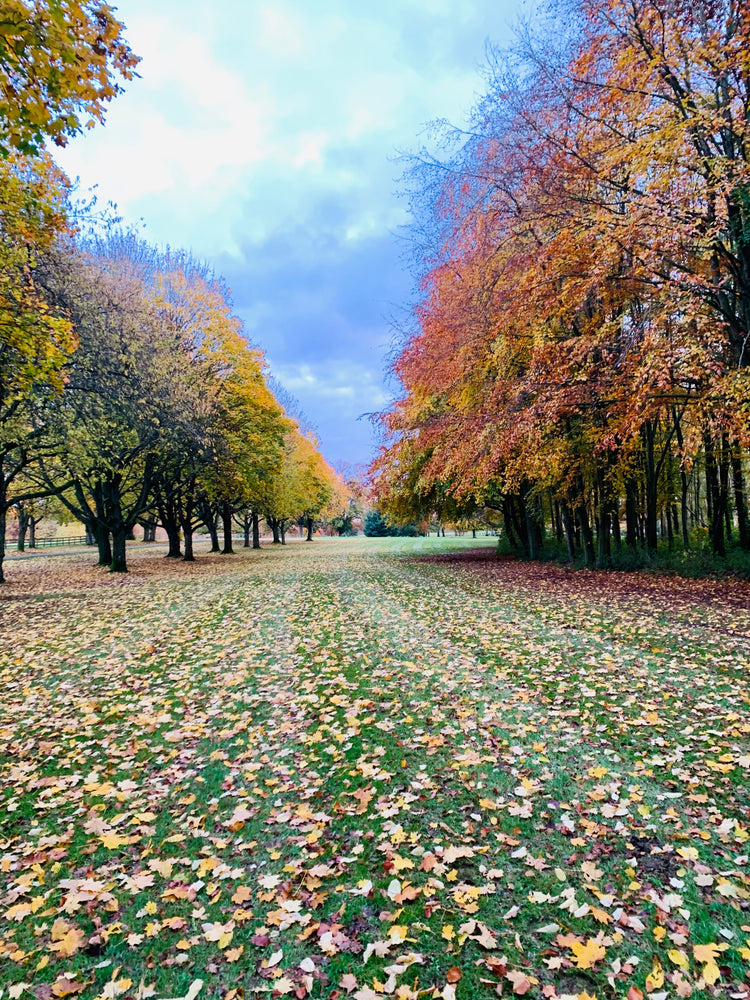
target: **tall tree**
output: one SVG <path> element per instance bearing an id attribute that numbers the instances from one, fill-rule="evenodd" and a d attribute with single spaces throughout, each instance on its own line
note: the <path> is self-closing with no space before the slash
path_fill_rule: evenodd
<path id="1" fill-rule="evenodd" d="M 67 234 L 67 180 L 48 158 L 28 159 L 10 157 L 0 163 L 0 365 L 0 583 L 4 579 L 2 567 L 5 548 L 5 522 L 8 510 L 14 505 L 46 491 L 44 487 L 33 487 L 23 475 L 33 461 L 49 448 L 48 428 L 51 405 L 63 389 L 65 364 L 76 343 L 72 328 L 64 312 L 50 305 L 41 292 L 36 277 L 38 258 Z"/>

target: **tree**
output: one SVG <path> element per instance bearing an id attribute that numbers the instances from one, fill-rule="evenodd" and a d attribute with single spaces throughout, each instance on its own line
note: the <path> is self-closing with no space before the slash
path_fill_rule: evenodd
<path id="1" fill-rule="evenodd" d="M 311 438 L 302 433 L 295 423 L 286 435 L 280 464 L 276 472 L 259 482 L 254 493 L 255 501 L 272 530 L 274 542 L 284 544 L 287 524 L 301 518 L 307 523 L 309 541 L 312 537 L 313 520 L 330 504 L 343 484 L 325 461 Z"/>
<path id="2" fill-rule="evenodd" d="M 747 379 L 750 317 L 748 61 L 750 22 L 747 6 L 728 0 L 685 4 L 668 0 L 570 0 L 561 44 L 523 33 L 519 55 L 493 57 L 490 90 L 477 107 L 475 130 L 444 164 L 421 157 L 413 175 L 425 193 L 414 229 L 423 248 L 421 297 L 413 326 L 392 369 L 405 390 L 382 419 L 390 438 L 375 464 L 380 501 L 389 513 L 447 502 L 463 505 L 498 491 L 507 535 L 526 556 L 541 553 L 547 512 L 572 555 L 580 548 L 588 565 L 607 565 L 620 541 L 621 500 L 624 492 L 627 544 L 638 538 L 651 554 L 657 549 L 658 526 L 670 540 L 676 535 L 675 470 L 680 469 L 682 537 L 688 542 L 688 477 L 701 458 L 713 549 L 720 556 L 732 527 L 731 487 L 741 544 L 750 546 L 742 450 L 750 435 L 750 384 Z"/>
<path id="3" fill-rule="evenodd" d="M 114 16 L 112 8 L 100 0 L 3 0 L 0 16 L 0 152 L 6 154 L 13 149 L 25 154 L 37 154 L 47 137 L 58 145 L 65 145 L 68 137 L 104 119 L 105 105 L 122 90 L 117 78 L 132 79 L 139 58 L 133 54 L 123 37 L 124 27 Z"/>
<path id="4" fill-rule="evenodd" d="M 191 360 L 172 338 L 165 336 L 148 296 L 147 276 L 138 254 L 144 249 L 112 238 L 77 253 L 58 255 L 47 262 L 45 277 L 48 295 L 68 310 L 80 341 L 68 370 L 64 395 L 56 411 L 57 433 L 66 445 L 44 469 L 50 488 L 67 479 L 72 484 L 61 493 L 61 500 L 95 537 L 99 546 L 100 562 L 121 573 L 127 570 L 125 543 L 135 524 L 152 507 L 159 474 L 160 448 L 168 428 L 191 415 L 179 409 Z"/>
<path id="5" fill-rule="evenodd" d="M 385 537 L 391 534 L 391 527 L 387 521 L 377 509 L 366 512 L 364 524 L 364 534 L 368 537 Z"/>
<path id="6" fill-rule="evenodd" d="M 10 157 L 0 163 L 0 367 L 0 583 L 4 579 L 2 566 L 5 550 L 5 523 L 8 510 L 13 506 L 48 492 L 45 487 L 35 486 L 23 477 L 30 465 L 50 448 L 49 419 L 53 403 L 58 399 L 63 387 L 65 365 L 75 345 L 73 330 L 64 312 L 49 304 L 40 290 L 36 275 L 39 258 L 67 234 L 67 180 L 48 158 L 28 159 Z"/>

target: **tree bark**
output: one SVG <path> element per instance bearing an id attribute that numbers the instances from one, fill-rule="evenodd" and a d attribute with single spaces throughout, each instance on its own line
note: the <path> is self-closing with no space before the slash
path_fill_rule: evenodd
<path id="1" fill-rule="evenodd" d="M 252 536 L 253 540 L 252 545 L 253 549 L 260 549 L 259 520 L 259 516 L 256 512 L 252 512 Z"/>
<path id="2" fill-rule="evenodd" d="M 689 485 L 683 462 L 684 456 L 684 441 L 682 433 L 680 416 L 675 408 L 673 414 L 676 436 L 680 457 L 681 512 L 681 523 L 683 544 L 685 551 L 689 550 L 690 546 L 688 519 L 688 499 Z"/>
<path id="3" fill-rule="evenodd" d="M 306 541 L 311 542 L 313 539 L 313 530 L 314 522 L 312 517 L 308 517 L 306 522 L 306 526 L 307 532 Z"/>
<path id="4" fill-rule="evenodd" d="M 560 509 L 567 547 L 569 560 L 573 562 L 575 558 L 575 552 L 576 546 L 575 537 L 575 533 L 571 518 L 570 511 L 566 502 L 560 503 Z"/>
<path id="5" fill-rule="evenodd" d="M 102 523 L 97 523 L 94 527 L 94 536 L 96 541 L 98 552 L 98 565 L 103 566 L 110 566 L 112 562 L 112 549 L 109 530 Z"/>
<path id="6" fill-rule="evenodd" d="M 611 522 L 611 511 L 612 505 L 609 498 L 608 486 L 604 470 L 600 466 L 597 470 L 597 481 L 599 500 L 599 505 L 597 523 L 597 568 L 604 568 L 611 565 L 611 546 L 610 542 Z"/>
<path id="7" fill-rule="evenodd" d="M 631 477 L 625 479 L 625 509 L 626 529 L 625 542 L 627 546 L 633 550 L 637 549 L 638 541 L 638 524 L 637 501 L 637 481 Z"/>
<path id="8" fill-rule="evenodd" d="M 119 523 L 112 531 L 112 557 L 110 567 L 111 572 L 123 573 L 127 573 L 126 549 L 127 529 L 123 523 Z"/>
<path id="9" fill-rule="evenodd" d="M 190 562 L 195 560 L 193 548 L 193 540 L 192 523 L 190 519 L 184 523 L 182 528 L 184 543 L 184 548 L 183 561 Z"/>
<path id="10" fill-rule="evenodd" d="M 234 554 L 234 550 L 232 544 L 232 515 L 231 504 L 227 501 L 222 501 L 221 512 L 223 532 L 224 544 L 222 550 L 222 554 Z"/>
<path id="11" fill-rule="evenodd" d="M 7 489 L 2 457 L 0 457 L 0 583 L 4 583 L 5 579 L 3 567 L 6 549 L 5 544 L 5 537 L 7 518 Z"/>
<path id="12" fill-rule="evenodd" d="M 18 521 L 18 529 L 17 552 L 25 552 L 25 542 L 30 519 L 22 504 L 18 504 L 16 508 Z"/>
<path id="13" fill-rule="evenodd" d="M 722 493 L 719 474 L 719 470 L 716 460 L 714 445 L 709 433 L 707 431 L 704 436 L 704 442 L 706 469 L 707 499 L 709 503 L 709 531 L 713 553 L 722 558 L 726 552 L 724 534 L 724 511 L 722 503 Z"/>
<path id="14" fill-rule="evenodd" d="M 647 548 L 650 554 L 656 554 L 658 541 L 657 531 L 658 513 L 657 507 L 658 499 L 658 472 L 656 464 L 654 446 L 655 446 L 656 426 L 653 421 L 646 420 L 642 428 L 642 435 L 644 446 L 645 485 L 646 499 L 645 509 L 646 515 L 645 535 Z"/>
<path id="15" fill-rule="evenodd" d="M 738 522 L 738 531 L 740 548 L 744 551 L 750 550 L 750 526 L 748 522 L 748 517 L 744 479 L 743 475 L 741 455 L 738 444 L 734 444 L 731 453 L 732 474 L 734 495 Z"/>
<path id="16" fill-rule="evenodd" d="M 580 530 L 585 563 L 586 567 L 591 569 L 595 568 L 596 562 L 596 556 L 593 541 L 593 537 L 586 507 L 583 483 L 579 476 L 578 481 L 578 494 L 576 512 L 576 516 Z"/>

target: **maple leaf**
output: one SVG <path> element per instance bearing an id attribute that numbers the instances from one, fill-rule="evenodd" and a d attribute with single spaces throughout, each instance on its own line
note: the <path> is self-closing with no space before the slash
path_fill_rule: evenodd
<path id="1" fill-rule="evenodd" d="M 81 947 L 85 939 L 84 932 L 75 927 L 68 926 L 65 922 L 60 920 L 55 922 L 52 929 L 52 942 L 50 945 L 50 950 L 57 952 L 60 957 L 66 958 L 75 954 Z"/>
<path id="2" fill-rule="evenodd" d="M 86 984 L 75 980 L 72 980 L 65 976 L 61 976 L 56 979 L 51 988 L 52 994 L 57 997 L 64 997 L 73 995 L 82 992 Z"/>
<path id="3" fill-rule="evenodd" d="M 513 993 L 519 995 L 523 995 L 529 992 L 532 986 L 531 982 L 524 973 L 517 971 L 509 970 L 506 974 L 506 978 L 513 984 Z"/>
<path id="4" fill-rule="evenodd" d="M 593 939 L 588 939 L 586 942 L 574 941 L 569 945 L 575 957 L 575 963 L 578 968 L 585 969 L 592 968 L 595 963 L 605 957 L 607 951 L 603 946 Z"/>

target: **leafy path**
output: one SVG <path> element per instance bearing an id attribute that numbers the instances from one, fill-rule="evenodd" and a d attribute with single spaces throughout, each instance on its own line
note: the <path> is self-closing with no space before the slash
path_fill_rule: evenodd
<path id="1" fill-rule="evenodd" d="M 750 602 L 747 586 L 589 574 L 460 557 L 463 543 L 355 539 L 202 560 L 188 570 L 140 553 L 126 581 L 89 569 L 85 557 L 14 564 L 12 581 L 0 596 L 3 714 L 0 977 L 9 997 L 240 997 L 254 995 L 469 998 L 493 995 L 667 997 L 698 993 L 746 997 L 750 955 L 748 635 Z"/>

